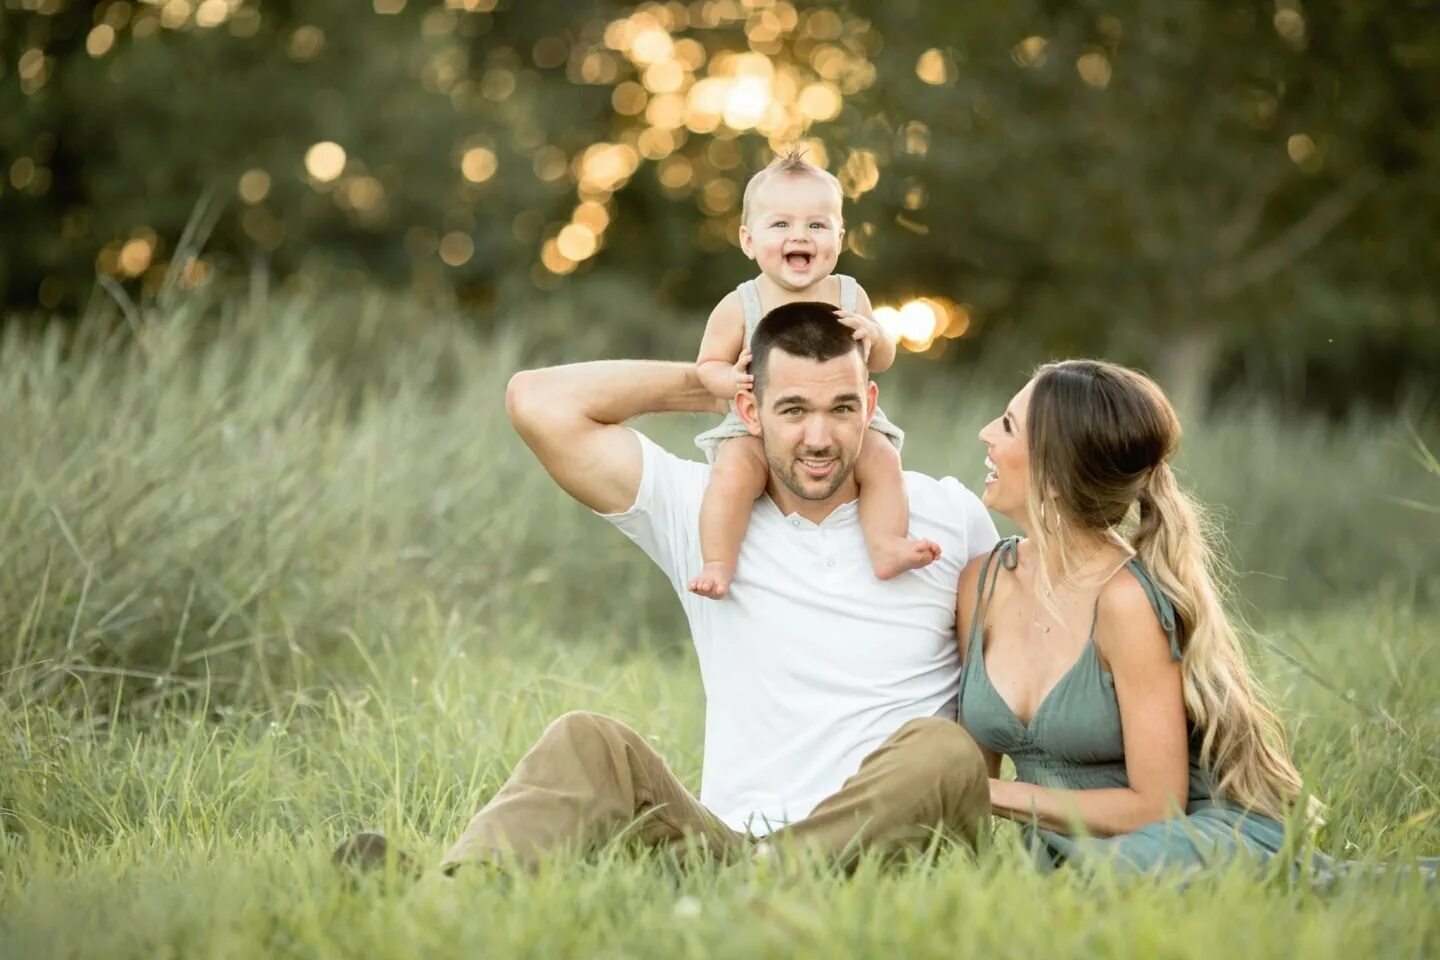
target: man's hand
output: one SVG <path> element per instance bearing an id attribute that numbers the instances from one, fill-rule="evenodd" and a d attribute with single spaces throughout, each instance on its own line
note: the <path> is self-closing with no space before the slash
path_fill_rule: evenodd
<path id="1" fill-rule="evenodd" d="M 864 357 L 868 364 L 872 350 L 882 339 L 886 339 L 887 335 L 882 327 L 874 318 L 847 311 L 838 307 L 835 312 L 840 322 L 854 331 L 853 335 L 854 339 L 862 341 Z"/>

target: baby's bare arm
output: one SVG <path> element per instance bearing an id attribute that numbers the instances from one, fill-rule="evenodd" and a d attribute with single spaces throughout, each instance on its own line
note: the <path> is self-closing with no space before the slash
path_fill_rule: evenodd
<path id="1" fill-rule="evenodd" d="M 896 356 L 896 347 L 894 341 L 887 335 L 882 335 L 875 338 L 871 345 L 868 361 L 868 370 L 873 373 L 885 372 L 892 366 Z M 869 320 L 878 327 L 878 323 L 875 319 L 871 302 L 865 290 L 857 284 L 857 303 L 855 313 Z"/>
<path id="2" fill-rule="evenodd" d="M 742 352 L 744 337 L 744 313 L 738 294 L 732 291 L 716 305 L 708 319 L 696 363 L 697 373 L 702 384 L 714 395 L 724 400 L 733 400 L 736 393 L 735 366 Z"/>

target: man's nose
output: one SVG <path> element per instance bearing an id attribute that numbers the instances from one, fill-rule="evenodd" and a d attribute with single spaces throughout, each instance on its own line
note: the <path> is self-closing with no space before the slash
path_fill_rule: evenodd
<path id="1" fill-rule="evenodd" d="M 807 448 L 814 450 L 828 449 L 831 444 L 831 432 L 830 427 L 824 416 L 812 415 L 805 420 L 802 441 Z"/>

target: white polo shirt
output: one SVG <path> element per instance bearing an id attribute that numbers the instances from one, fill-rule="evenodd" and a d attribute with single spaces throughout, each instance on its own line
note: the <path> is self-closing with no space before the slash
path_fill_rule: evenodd
<path id="1" fill-rule="evenodd" d="M 991 550 L 998 532 L 977 497 L 956 480 L 906 472 L 913 536 L 938 541 L 944 556 L 934 564 L 883 583 L 874 577 L 854 501 L 837 507 L 819 526 L 797 515 L 786 516 L 767 495 L 756 501 L 729 597 L 719 602 L 694 596 L 684 586 L 700 570 L 699 515 L 710 467 L 676 457 L 637 432 L 643 453 L 642 477 L 635 504 L 624 513 L 604 515 L 660 565 L 679 596 L 690 625 L 707 700 L 701 802 L 733 828 L 759 835 L 805 816 L 858 769 L 861 760 L 910 719 L 939 715 L 954 718 L 960 666 L 954 628 L 959 573 L 972 556 Z"/>

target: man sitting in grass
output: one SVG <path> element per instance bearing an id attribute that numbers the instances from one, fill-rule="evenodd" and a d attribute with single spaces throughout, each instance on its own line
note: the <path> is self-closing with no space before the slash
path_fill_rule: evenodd
<path id="1" fill-rule="evenodd" d="M 762 442 L 770 470 L 766 494 L 756 501 L 731 594 L 723 601 L 704 600 L 686 590 L 686 580 L 700 565 L 699 512 L 710 468 L 674 456 L 622 423 L 643 413 L 715 410 L 715 402 L 689 364 L 609 360 L 521 372 L 510 382 L 506 405 L 515 427 L 557 483 L 574 498 L 616 525 L 664 570 L 687 613 L 707 697 L 701 797 L 692 796 L 642 736 L 617 720 L 590 713 L 569 713 L 553 722 L 441 861 L 446 873 L 469 862 L 526 867 L 561 847 L 582 851 L 629 829 L 643 843 L 724 858 L 747 850 L 757 838 L 817 850 L 845 865 L 869 848 L 922 847 L 940 831 L 972 843 L 989 810 L 987 771 L 976 744 L 955 721 L 959 665 L 955 635 L 956 591 L 961 568 L 997 543 L 995 527 L 977 498 L 954 479 L 906 473 L 913 536 L 933 540 L 943 549 L 940 561 L 883 583 L 874 576 L 859 521 L 853 469 L 878 398 L 858 341 L 827 304 L 803 302 L 777 307 L 760 322 L 751 344 L 754 389 L 736 396 L 737 411 Z M 383 837 L 364 833 L 341 846 L 336 859 L 379 862 L 385 855 Z"/>

